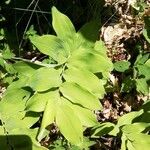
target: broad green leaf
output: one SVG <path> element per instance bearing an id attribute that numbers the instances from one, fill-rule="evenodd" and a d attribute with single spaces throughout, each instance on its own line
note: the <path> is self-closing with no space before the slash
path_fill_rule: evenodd
<path id="1" fill-rule="evenodd" d="M 143 150 L 141 149 L 145 150 L 149 150 L 150 140 L 150 135 L 148 135 L 141 133 L 132 133 L 130 134 L 126 134 L 127 138 L 130 140 L 132 145 L 135 149 L 136 150 Z"/>
<path id="2" fill-rule="evenodd" d="M 106 122 L 108 123 L 103 123 L 99 124 L 94 127 L 93 127 L 91 131 L 92 131 L 92 136 L 93 138 L 97 137 L 97 138 L 104 135 L 108 134 L 112 129 L 113 131 L 113 129 L 115 125 L 112 123 Z"/>
<path id="3" fill-rule="evenodd" d="M 56 119 L 56 123 L 59 128 L 61 132 L 67 140 L 73 144 L 77 145 L 83 142 L 83 131 L 81 123 L 79 119 L 72 109 L 68 106 L 64 104 L 62 104 L 58 106 L 57 111 Z"/>
<path id="4" fill-rule="evenodd" d="M 133 146 L 131 141 L 127 140 L 127 144 L 126 145 L 128 149 L 129 150 L 136 150 L 134 146 Z M 126 150 L 125 148 L 124 150 Z M 121 150 L 122 150 L 122 149 L 121 148 Z"/>
<path id="5" fill-rule="evenodd" d="M 150 59 L 148 60 L 147 60 L 145 64 L 141 65 L 137 65 L 138 71 L 139 71 L 139 75 L 141 75 L 145 76 L 146 80 L 150 80 Z"/>
<path id="6" fill-rule="evenodd" d="M 61 99 L 63 100 L 63 104 L 67 105 L 68 106 L 73 109 L 74 113 L 77 115 L 81 122 L 82 126 L 87 127 L 91 127 L 97 124 L 96 116 L 93 111 L 90 110 L 82 107 L 78 105 L 72 103 L 68 100 L 66 98 L 62 97 Z"/>
<path id="7" fill-rule="evenodd" d="M 77 84 L 75 83 L 64 82 L 60 88 L 60 90 L 65 97 L 73 102 L 73 103 L 81 105 L 84 107 L 86 107 L 92 110 L 99 109 L 101 109 L 100 103 L 96 96 L 95 96 L 91 93 Z"/>
<path id="8" fill-rule="evenodd" d="M 141 79 L 137 79 L 136 81 L 136 85 L 137 91 L 143 94 L 148 95 L 149 91 L 149 89 L 148 85 L 146 81 L 146 79 L 142 78 Z"/>
<path id="9" fill-rule="evenodd" d="M 96 116 L 96 114 L 95 116 L 93 111 L 92 113 L 92 111 L 85 108 L 81 107 L 77 105 L 73 105 L 72 108 L 74 111 L 76 115 L 77 115 L 81 122 L 83 126 L 87 127 L 91 127 L 95 125 L 97 123 Z"/>
<path id="10" fill-rule="evenodd" d="M 140 111 L 134 111 L 136 112 L 131 112 L 120 117 L 117 124 L 119 127 L 127 124 L 131 124 L 133 120 L 134 119 L 139 116 L 142 112 Z"/>
<path id="11" fill-rule="evenodd" d="M 69 38 L 69 39 L 73 37 L 74 36 L 76 32 L 74 27 L 72 23 L 68 17 L 57 10 L 56 7 L 52 7 L 52 24 L 55 31 L 58 37 L 64 40 Z"/>
<path id="12" fill-rule="evenodd" d="M 22 89 L 9 89 L 11 90 L 7 90 L 4 95 L 2 101 L 0 101 L 0 113 L 4 115 L 1 117 L 6 117 L 11 115 L 16 114 L 16 112 L 22 111 L 24 110 L 26 101 L 29 97 L 30 96 L 30 92 L 27 91 Z"/>
<path id="13" fill-rule="evenodd" d="M 49 100 L 47 102 L 45 107 L 43 116 L 41 125 L 40 130 L 38 137 L 39 142 L 42 136 L 43 138 L 43 133 L 45 132 L 45 128 L 49 125 L 53 123 L 54 123 L 55 118 L 57 110 L 57 102 L 60 101 L 60 97 L 58 91 L 53 91 L 49 92 Z"/>
<path id="14" fill-rule="evenodd" d="M 108 58 L 101 55 L 99 55 L 97 51 L 93 49 L 79 48 L 78 50 L 74 51 L 71 57 L 69 58 L 68 63 L 68 67 L 72 67 L 71 66 L 82 69 L 86 69 L 94 73 L 97 73 L 102 72 L 102 74 L 107 74 L 113 69 L 113 65 L 109 59 Z"/>
<path id="15" fill-rule="evenodd" d="M 123 72 L 127 70 L 128 68 L 129 70 L 130 62 L 126 61 L 122 60 L 124 61 L 118 61 L 114 63 L 114 69 L 119 72 Z"/>
<path id="16" fill-rule="evenodd" d="M 13 66 L 18 73 L 25 76 L 30 77 L 35 71 L 36 70 L 40 68 L 40 66 L 30 63 L 19 61 L 21 62 L 18 62 L 14 64 L 13 65 Z"/>
<path id="17" fill-rule="evenodd" d="M 17 112 L 8 117 L 7 118 L 3 117 L 3 120 L 5 124 L 5 129 L 10 132 L 11 131 L 17 128 L 28 128 L 28 129 L 32 126 L 39 120 L 40 114 L 35 113 L 31 112 L 29 113 L 25 113 L 25 111 L 20 111 L 22 112 Z"/>
<path id="18" fill-rule="evenodd" d="M 96 41 L 94 47 L 95 50 L 101 55 L 107 58 L 107 50 L 106 46 L 105 46 L 103 41 L 99 40 L 101 41 Z"/>
<path id="19" fill-rule="evenodd" d="M 67 48 L 65 43 L 57 37 L 52 35 L 45 35 L 41 36 L 36 36 L 30 37 L 31 42 L 39 49 L 39 51 L 51 57 L 56 61 L 61 64 L 62 63 L 64 63 L 67 59 L 69 55 L 69 52 Z"/>
<path id="20" fill-rule="evenodd" d="M 139 54 L 134 64 L 137 65 L 143 65 L 148 59 L 150 55 L 149 53 L 147 53 L 143 55 L 140 54 L 140 56 Z"/>
<path id="21" fill-rule="evenodd" d="M 51 92 L 47 92 L 43 93 L 35 93 L 27 102 L 26 107 L 26 111 L 29 111 L 40 112 L 44 111 L 47 101 L 49 100 L 51 96 Z"/>
<path id="22" fill-rule="evenodd" d="M 58 87 L 61 83 L 60 73 L 59 70 L 56 70 L 52 68 L 47 68 L 43 67 L 39 69 L 29 78 L 29 80 L 26 85 L 31 87 L 36 91 L 45 91 L 49 89 Z"/>
<path id="23" fill-rule="evenodd" d="M 80 145 L 79 143 L 79 146 L 75 146 L 74 149 L 73 149 L 73 145 L 71 149 L 71 150 L 81 150 L 81 149 L 85 150 L 89 150 L 92 145 L 96 144 L 96 142 L 89 139 L 90 138 L 85 137 L 84 136 L 83 141 Z"/>
<path id="24" fill-rule="evenodd" d="M 95 20 L 91 21 L 82 26 L 81 29 L 77 32 L 76 37 L 76 41 L 75 41 L 78 46 L 79 48 L 81 44 L 82 46 L 83 44 L 87 46 L 93 46 L 96 41 L 97 40 L 99 35 L 100 25 L 101 24 L 100 20 Z"/>
<path id="25" fill-rule="evenodd" d="M 150 123 L 136 122 L 138 123 L 128 124 L 122 127 L 122 131 L 126 134 L 135 133 L 139 133 L 144 131 L 145 129 L 150 128 Z"/>
<path id="26" fill-rule="evenodd" d="M 138 71 L 139 75 L 141 75 L 143 76 L 147 79 L 145 80 L 149 80 L 150 78 L 149 73 L 150 75 L 150 68 L 148 67 L 144 64 L 145 65 L 139 65 L 137 66 L 139 73 Z"/>
<path id="27" fill-rule="evenodd" d="M 74 68 L 70 68 L 68 69 L 64 72 L 63 76 L 67 82 L 74 82 L 78 84 L 89 91 L 90 92 L 97 96 L 97 97 L 102 98 L 103 98 L 104 94 L 105 94 L 105 90 L 104 87 L 100 81 L 101 80 L 97 78 L 94 74 L 87 70 L 82 69 L 82 70 Z"/>
<path id="28" fill-rule="evenodd" d="M 67 105 L 72 108 L 75 114 L 77 115 L 81 122 L 82 126 L 89 127 L 91 127 L 97 124 L 96 116 L 93 111 L 87 109 L 77 105 L 73 104 L 65 98 L 62 98 L 63 102 Z"/>
<path id="29" fill-rule="evenodd" d="M 115 126 L 114 127 L 108 134 L 112 136 L 117 136 L 120 131 L 119 126 L 117 125 Z"/>
<path id="30" fill-rule="evenodd" d="M 11 59 L 14 55 L 7 46 L 6 50 L 4 50 L 2 51 L 2 55 L 4 59 Z"/>
<path id="31" fill-rule="evenodd" d="M 8 86 L 7 90 L 11 90 L 12 88 L 12 90 L 17 89 L 19 89 L 26 86 L 26 84 L 29 78 L 25 76 L 19 76 L 19 79 L 13 82 Z"/>

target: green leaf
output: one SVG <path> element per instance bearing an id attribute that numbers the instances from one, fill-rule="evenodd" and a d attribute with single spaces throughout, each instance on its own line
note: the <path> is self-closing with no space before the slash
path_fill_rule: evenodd
<path id="1" fill-rule="evenodd" d="M 142 79 L 137 79 L 136 82 L 137 91 L 143 94 L 148 95 L 149 93 L 149 89 L 148 85 L 146 81 L 146 79 L 140 78 Z"/>
<path id="2" fill-rule="evenodd" d="M 150 59 L 149 59 L 144 63 L 146 64 L 141 65 L 137 65 L 138 71 L 139 71 L 139 75 L 141 75 L 145 76 L 146 80 L 150 80 Z"/>
<path id="3" fill-rule="evenodd" d="M 134 111 L 136 112 L 131 112 L 120 117 L 118 121 L 117 126 L 121 127 L 122 126 L 127 124 L 131 124 L 133 120 L 134 119 L 139 116 L 142 112 L 140 111 Z"/>
<path id="4" fill-rule="evenodd" d="M 62 82 L 60 76 L 60 71 L 52 68 L 47 68 L 43 67 L 39 69 L 29 78 L 29 80 L 26 85 L 31 87 L 36 91 L 45 91 L 49 89 L 58 87 L 61 83 Z"/>
<path id="5" fill-rule="evenodd" d="M 2 118 L 5 124 L 5 127 L 6 131 L 10 132 L 15 129 L 18 128 L 28 128 L 28 129 L 39 120 L 40 114 L 35 113 L 31 112 L 27 113 L 25 111 L 21 111 L 21 112 L 12 113 L 12 115 L 7 117 L 7 119 L 5 116 Z"/>
<path id="6" fill-rule="evenodd" d="M 31 93 L 27 91 L 22 89 L 9 89 L 11 90 L 7 90 L 4 95 L 2 101 L 0 101 L 0 113 L 4 115 L 2 116 L 5 117 L 15 114 L 16 112 L 23 111 L 25 107 L 26 100 L 29 98 L 30 94 Z"/>
<path id="7" fill-rule="evenodd" d="M 129 93 L 135 86 L 135 80 L 134 80 L 129 76 L 130 77 L 126 77 L 125 80 L 124 78 L 121 86 L 121 92 L 125 92 Z"/>
<path id="8" fill-rule="evenodd" d="M 56 61 L 61 64 L 65 62 L 67 59 L 69 55 L 69 50 L 67 48 L 65 43 L 57 37 L 52 35 L 44 35 L 42 36 L 36 36 L 30 37 L 30 40 L 42 53 L 47 55 L 51 57 Z"/>
<path id="9" fill-rule="evenodd" d="M 72 108 L 77 116 L 78 116 L 83 126 L 87 127 L 91 127 L 95 125 L 97 123 L 96 116 L 92 111 L 82 107 L 75 105 L 73 106 L 72 107 Z"/>
<path id="10" fill-rule="evenodd" d="M 56 118 L 56 123 L 59 128 L 61 132 L 67 140 L 73 144 L 77 145 L 83 142 L 83 131 L 81 123 L 79 119 L 71 108 L 64 104 L 62 104 L 58 106 Z"/>
<path id="11" fill-rule="evenodd" d="M 19 76 L 19 79 L 13 82 L 8 86 L 7 90 L 13 89 L 11 90 L 15 89 L 19 89 L 26 86 L 27 80 L 28 82 L 28 77 L 27 77 L 23 75 L 24 76 Z"/>
<path id="12" fill-rule="evenodd" d="M 21 75 L 23 75 L 29 77 L 35 72 L 35 70 L 39 69 L 40 67 L 37 65 L 25 62 L 19 61 L 21 62 L 18 62 L 14 64 L 13 65 L 13 66 L 17 72 Z"/>
<path id="13" fill-rule="evenodd" d="M 124 61 L 118 61 L 114 63 L 114 69 L 119 72 L 123 72 L 127 70 L 128 68 L 129 70 L 130 62 L 126 61 L 122 60 Z"/>
<path id="14" fill-rule="evenodd" d="M 7 49 L 2 51 L 2 55 L 4 59 L 11 59 L 14 55 L 10 50 L 9 48 L 5 48 Z"/>
<path id="15" fill-rule="evenodd" d="M 53 18 L 52 23 L 53 27 L 58 37 L 64 40 L 69 38 L 69 39 L 73 37 L 74 36 L 76 32 L 74 27 L 72 23 L 68 17 L 57 10 L 56 7 L 52 7 L 52 20 Z"/>
<path id="16" fill-rule="evenodd" d="M 149 150 L 150 140 L 150 135 L 148 135 L 141 133 L 132 133 L 130 134 L 126 134 L 127 138 L 128 138 L 132 145 L 135 149 L 136 150 L 141 150 L 141 149 L 145 150 Z"/>
<path id="17" fill-rule="evenodd" d="M 47 92 L 43 93 L 36 93 L 27 101 L 26 108 L 25 110 L 28 111 L 40 112 L 44 111 L 47 101 L 50 99 L 51 93 L 52 92 Z"/>
<path id="18" fill-rule="evenodd" d="M 65 97 L 73 102 L 73 103 L 81 105 L 84 107 L 86 107 L 92 110 L 99 109 L 101 109 L 100 103 L 98 99 L 91 93 L 77 84 L 75 83 L 64 82 L 60 88 L 60 90 Z"/>
<path id="19" fill-rule="evenodd" d="M 134 133 L 138 133 L 139 131 L 139 133 L 144 131 L 146 129 L 150 127 L 150 123 L 136 122 L 138 123 L 128 124 L 122 127 L 122 131 L 126 134 Z"/>
<path id="20" fill-rule="evenodd" d="M 107 58 L 107 50 L 106 46 L 105 46 L 103 41 L 96 41 L 94 47 L 95 50 L 101 55 Z"/>
<path id="21" fill-rule="evenodd" d="M 70 68 L 68 69 L 64 72 L 63 76 L 67 82 L 74 82 L 78 84 L 89 91 L 90 92 L 97 96 L 97 97 L 102 98 L 103 98 L 104 94 L 105 94 L 105 90 L 103 84 L 99 81 L 101 80 L 97 78 L 94 74 L 87 70 L 83 69 L 82 70 L 74 68 Z"/>
<path id="22" fill-rule="evenodd" d="M 93 111 L 90 110 L 82 107 L 78 105 L 76 105 L 72 103 L 68 100 L 66 98 L 62 97 L 63 103 L 67 105 L 71 108 L 72 108 L 75 114 L 77 115 L 81 122 L 82 126 L 87 127 L 91 127 L 97 124 L 96 116 Z"/>
<path id="23" fill-rule="evenodd" d="M 73 145 L 71 149 L 72 150 L 78 150 L 84 149 L 85 150 L 89 150 L 92 145 L 96 144 L 96 142 L 95 141 L 91 141 L 89 138 L 85 137 L 83 139 L 83 143 L 81 143 L 78 147 L 76 146 L 75 145 L 74 149 L 73 149 Z"/>
<path id="24" fill-rule="evenodd" d="M 47 102 L 45 107 L 43 116 L 41 125 L 40 130 L 38 137 L 38 139 L 40 142 L 42 138 L 45 131 L 45 128 L 49 125 L 53 123 L 54 123 L 55 117 L 56 117 L 57 107 L 57 101 L 61 100 L 60 99 L 60 97 L 58 91 L 52 91 L 50 92 L 49 93 L 49 100 Z"/>
<path id="25" fill-rule="evenodd" d="M 131 141 L 127 140 L 126 143 L 127 141 L 126 147 L 127 145 L 128 150 L 136 150 L 134 146 L 133 146 Z M 125 148 L 124 150 L 126 150 Z M 122 150 L 122 149 L 121 148 L 121 150 Z"/>
<path id="26" fill-rule="evenodd" d="M 82 45 L 93 46 L 97 39 L 98 39 L 100 27 L 100 20 L 95 20 L 91 21 L 82 26 L 81 29 L 77 32 L 76 37 L 76 42 L 79 48 L 81 44 Z"/>
<path id="27" fill-rule="evenodd" d="M 148 59 L 150 55 L 148 52 L 147 54 L 141 55 L 142 54 L 138 55 L 138 56 L 135 62 L 135 65 L 143 65 Z"/>
<path id="28" fill-rule="evenodd" d="M 146 40 L 150 43 L 150 34 L 149 29 L 144 29 L 143 32 L 143 34 Z"/>
<path id="29" fill-rule="evenodd" d="M 102 74 L 108 75 L 109 72 L 113 69 L 113 65 L 111 61 L 108 58 L 101 55 L 99 55 L 99 54 L 96 50 L 92 49 L 82 48 L 77 49 L 79 50 L 74 51 L 71 57 L 69 58 L 68 63 L 68 67 L 72 67 L 71 66 L 82 69 L 86 69 L 94 73 L 97 73 L 102 72 Z"/>
<path id="30" fill-rule="evenodd" d="M 1 65 L 4 69 L 5 66 L 5 62 L 4 59 L 0 57 L 0 67 Z"/>
<path id="31" fill-rule="evenodd" d="M 91 131 L 92 131 L 92 136 L 91 137 L 95 138 L 95 137 L 99 138 L 98 137 L 108 134 L 112 129 L 113 131 L 113 129 L 115 125 L 112 123 L 106 122 L 108 123 L 102 123 L 97 125 L 93 127 Z"/>

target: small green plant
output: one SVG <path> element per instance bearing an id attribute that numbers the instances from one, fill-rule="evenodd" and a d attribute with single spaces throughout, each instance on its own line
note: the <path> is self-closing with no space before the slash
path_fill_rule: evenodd
<path id="1" fill-rule="evenodd" d="M 32 149 L 46 149 L 40 146 L 39 142 L 49 134 L 48 125 L 55 124 L 58 129 L 68 142 L 83 149 L 85 144 L 83 134 L 84 130 L 88 127 L 93 127 L 97 122 L 96 117 L 93 112 L 95 110 L 100 110 L 102 107 L 99 100 L 103 98 L 105 93 L 104 86 L 108 79 L 110 71 L 113 69 L 113 65 L 109 58 L 107 58 L 106 49 L 101 41 L 97 41 L 98 33 L 100 26 L 100 22 L 96 20 L 85 24 L 77 33 L 69 18 L 60 12 L 54 7 L 52 9 L 53 27 L 57 35 L 44 35 L 40 36 L 34 35 L 29 36 L 30 40 L 39 51 L 53 59 L 54 64 L 46 64 L 42 62 L 38 63 L 30 62 L 17 62 L 12 66 L 17 72 L 17 79 L 8 87 L 0 104 L 1 109 L 0 112 L 0 118 L 2 123 L 0 129 L 1 134 L 5 135 L 20 134 L 22 133 L 29 136 L 33 142 Z M 40 119 L 40 126 L 30 129 L 35 123 L 39 122 Z M 17 147 L 10 139 L 11 146 L 15 148 Z M 20 143 L 24 146 L 23 139 L 20 139 Z M 1 144 L 6 147 L 4 143 Z"/>
<path id="2" fill-rule="evenodd" d="M 92 136 L 93 138 L 97 138 L 101 136 L 103 136 L 107 134 L 112 136 L 116 136 L 118 139 L 121 138 L 121 150 L 127 150 L 125 149 L 132 150 L 139 150 L 143 149 L 145 150 L 149 150 L 150 138 L 149 132 L 150 130 L 150 119 L 149 115 L 150 105 L 150 101 L 148 101 L 144 103 L 142 107 L 139 111 L 129 112 L 131 113 L 126 114 L 119 118 L 117 124 L 110 123 L 108 122 L 99 124 L 92 128 Z"/>
<path id="3" fill-rule="evenodd" d="M 146 54 L 139 54 L 133 66 L 130 65 L 132 64 L 128 61 L 119 61 L 115 63 L 114 64 L 114 69 L 119 72 L 122 72 L 124 74 L 124 78 L 122 83 L 120 91 L 123 92 L 129 93 L 130 92 L 134 89 L 140 94 L 147 96 L 148 96 L 149 92 L 149 85 L 150 75 L 149 77 L 150 71 L 150 64 L 149 53 L 144 53 Z M 129 74 L 129 75 L 126 76 L 125 74 Z M 130 74 L 128 72 L 130 71 Z M 124 72 L 126 71 L 127 73 Z"/>

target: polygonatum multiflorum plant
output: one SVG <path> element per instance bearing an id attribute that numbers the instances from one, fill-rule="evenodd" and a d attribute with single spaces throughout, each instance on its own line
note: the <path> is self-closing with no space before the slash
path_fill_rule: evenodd
<path id="1" fill-rule="evenodd" d="M 32 44 L 42 53 L 46 55 L 53 60 L 53 64 L 37 63 L 19 61 L 12 65 L 17 72 L 17 79 L 8 87 L 0 104 L 0 117 L 1 121 L 0 132 L 1 134 L 16 135 L 24 134 L 29 136 L 33 143 L 32 145 L 33 149 L 46 149 L 40 146 L 39 142 L 49 133 L 47 127 L 52 124 L 56 125 L 62 135 L 67 139 L 69 143 L 82 147 L 83 143 L 83 133 L 86 128 L 94 126 L 97 122 L 96 117 L 93 112 L 102 108 L 100 101 L 103 97 L 105 93 L 104 85 L 106 84 L 110 71 L 114 68 L 109 58 L 107 58 L 106 49 L 101 41 L 96 41 L 98 37 L 98 32 L 100 28 L 100 20 L 95 20 L 85 24 L 77 33 L 69 18 L 60 12 L 54 7 L 52 9 L 52 24 L 57 36 L 53 35 L 31 36 L 29 38 Z M 8 135 L 8 139 L 13 146 L 18 147 L 17 142 L 12 141 Z M 34 128 L 33 125 L 36 124 L 40 123 L 40 127 Z M 24 143 L 20 137 L 20 143 Z M 27 143 L 26 145 L 28 150 Z"/>

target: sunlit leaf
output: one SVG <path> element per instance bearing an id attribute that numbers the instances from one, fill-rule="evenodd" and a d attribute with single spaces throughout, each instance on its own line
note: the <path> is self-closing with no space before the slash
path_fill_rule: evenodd
<path id="1" fill-rule="evenodd" d="M 43 67 L 43 68 L 38 69 L 30 78 L 26 85 L 32 87 L 34 90 L 39 91 L 44 91 L 49 89 L 58 87 L 61 84 L 60 73 L 59 71 L 52 68 L 47 68 Z"/>
<path id="2" fill-rule="evenodd" d="M 36 93 L 27 101 L 26 108 L 27 111 L 41 112 L 44 111 L 47 101 L 50 99 L 51 93 L 52 92 L 46 92 L 44 93 Z"/>
<path id="3" fill-rule="evenodd" d="M 68 63 L 68 67 L 73 66 L 77 68 L 86 69 L 94 73 L 96 73 L 103 72 L 101 73 L 106 74 L 110 72 L 113 68 L 113 66 L 111 62 L 108 58 L 101 55 L 99 55 L 99 53 L 93 49 L 79 48 L 78 50 L 74 51 L 71 57 L 69 58 Z"/>
<path id="4" fill-rule="evenodd" d="M 66 82 L 65 83 L 64 82 L 60 88 L 60 90 L 65 97 L 73 102 L 73 103 L 81 105 L 84 107 L 86 107 L 93 110 L 102 108 L 99 106 L 101 106 L 99 100 L 91 93 L 77 84 L 76 83 L 72 83 Z"/>
<path id="5" fill-rule="evenodd" d="M 53 18 L 52 23 L 53 27 L 58 37 L 64 40 L 68 38 L 72 38 L 75 34 L 76 32 L 74 27 L 72 23 L 68 17 L 57 10 L 56 7 L 52 7 L 52 20 Z"/>
<path id="6" fill-rule="evenodd" d="M 4 114 L 3 117 L 7 117 L 7 114 L 9 117 L 10 113 L 12 115 L 16 113 L 16 112 L 23 111 L 25 107 L 26 100 L 29 98 L 30 94 L 31 93 L 27 91 L 20 88 L 21 89 L 11 89 L 6 91 L 3 97 L 2 101 L 0 101 L 0 109 L 1 107 L 0 112 L 2 114 Z"/>
<path id="7" fill-rule="evenodd" d="M 42 53 L 47 55 L 51 57 L 60 64 L 65 62 L 69 55 L 69 52 L 65 45 L 65 43 L 57 37 L 52 35 L 44 35 L 42 36 L 36 36 L 30 37 L 30 40 Z"/>
<path id="8" fill-rule="evenodd" d="M 30 77 L 34 72 L 36 70 L 40 68 L 38 65 L 32 64 L 25 62 L 20 61 L 22 62 L 18 62 L 14 64 L 13 65 L 13 66 L 18 73 L 25 76 Z"/>
<path id="9" fill-rule="evenodd" d="M 56 123 L 59 128 L 61 132 L 67 140 L 71 142 L 71 143 L 76 145 L 80 144 L 83 140 L 83 131 L 81 123 L 79 119 L 72 109 L 73 108 L 71 108 L 64 104 L 62 104 L 58 107 L 57 112 L 56 119 Z"/>
<path id="10" fill-rule="evenodd" d="M 39 142 L 42 138 L 45 131 L 45 128 L 49 125 L 53 123 L 54 123 L 55 117 L 56 117 L 57 107 L 57 102 L 60 101 L 60 97 L 58 91 L 53 91 L 49 92 L 49 100 L 47 102 L 45 107 L 43 116 L 41 125 L 40 130 L 38 137 Z"/>
<path id="11" fill-rule="evenodd" d="M 142 79 L 137 79 L 136 82 L 137 91 L 143 94 L 148 95 L 149 91 L 149 88 L 147 83 L 145 79 L 141 78 Z"/>
<path id="12" fill-rule="evenodd" d="M 101 82 L 100 83 L 100 79 L 97 78 L 94 74 L 87 70 L 83 69 L 82 70 L 74 68 L 70 68 L 68 69 L 64 72 L 63 76 L 67 82 L 74 82 L 78 84 L 89 91 L 90 92 L 97 96 L 97 97 L 102 98 L 103 98 L 104 94 L 105 94 L 105 90 Z"/>

